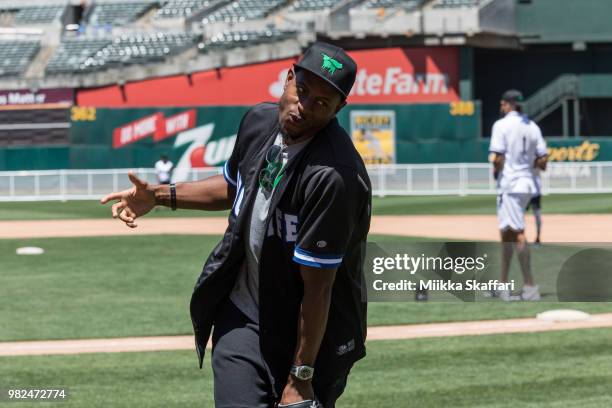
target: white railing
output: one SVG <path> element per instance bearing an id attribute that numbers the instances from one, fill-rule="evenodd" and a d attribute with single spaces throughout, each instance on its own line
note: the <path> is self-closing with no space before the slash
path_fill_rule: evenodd
<path id="1" fill-rule="evenodd" d="M 377 196 L 398 195 L 464 195 L 495 194 L 495 182 L 493 178 L 490 165 L 485 163 L 458 163 L 454 164 L 411 164 L 370 166 L 368 170 L 373 188 L 373 194 Z M 129 188 L 130 183 L 127 177 L 128 169 L 107 169 L 105 170 L 61 170 L 0 172 L 0 201 L 88 200 L 98 199 L 109 192 Z M 550 163 L 547 171 L 542 174 L 543 194 L 560 193 L 612 193 L 612 162 L 583 162 L 581 163 Z M 192 169 L 187 176 L 186 181 L 200 179 L 221 173 L 221 168 Z M 139 176 L 152 183 L 156 183 L 155 172 L 151 169 L 135 169 Z"/>

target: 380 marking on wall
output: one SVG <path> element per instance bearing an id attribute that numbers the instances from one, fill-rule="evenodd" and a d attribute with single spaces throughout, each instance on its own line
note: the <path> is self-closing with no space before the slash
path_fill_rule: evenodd
<path id="1" fill-rule="evenodd" d="M 458 101 L 450 103 L 450 110 L 449 112 L 451 116 L 473 116 L 475 112 L 475 106 L 473 101 Z"/>

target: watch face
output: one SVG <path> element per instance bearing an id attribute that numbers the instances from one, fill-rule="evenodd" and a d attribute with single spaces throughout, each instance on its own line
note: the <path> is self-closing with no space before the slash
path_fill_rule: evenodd
<path id="1" fill-rule="evenodd" d="M 304 379 L 309 379 L 312 377 L 313 373 L 313 369 L 312 369 L 309 367 L 300 367 L 299 371 L 298 372 L 298 377 Z"/>

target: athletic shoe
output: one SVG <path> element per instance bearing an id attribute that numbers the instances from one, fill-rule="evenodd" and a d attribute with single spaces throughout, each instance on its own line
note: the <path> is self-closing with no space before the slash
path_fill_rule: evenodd
<path id="1" fill-rule="evenodd" d="M 496 291 L 497 297 L 504 301 L 510 301 L 511 299 L 511 295 L 510 291 L 506 289 L 507 290 L 500 290 Z"/>
<path id="2" fill-rule="evenodd" d="M 539 290 L 539 286 L 537 285 L 532 286 L 524 285 L 522 290 L 521 299 L 527 301 L 538 301 L 542 298 L 541 297 Z"/>
<path id="3" fill-rule="evenodd" d="M 516 295 L 511 295 L 513 294 L 509 291 L 511 290 L 499 290 L 495 293 L 497 293 L 497 297 L 504 301 L 510 302 L 511 301 L 516 301 L 521 300 L 521 297 Z"/>
<path id="4" fill-rule="evenodd" d="M 485 298 L 494 298 L 498 297 L 498 293 L 494 290 L 486 290 L 482 292 L 482 296 Z"/>

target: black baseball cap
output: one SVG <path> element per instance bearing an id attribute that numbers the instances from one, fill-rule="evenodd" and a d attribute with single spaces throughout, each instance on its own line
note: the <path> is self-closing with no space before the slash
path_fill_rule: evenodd
<path id="1" fill-rule="evenodd" d="M 524 102 L 524 98 L 522 93 L 520 91 L 513 89 L 506 91 L 502 96 L 501 100 L 515 105 L 518 105 Z"/>
<path id="2" fill-rule="evenodd" d="M 350 92 L 355 80 L 357 69 L 357 64 L 343 49 L 327 43 L 321 42 L 316 42 L 305 51 L 302 57 L 294 66 L 295 68 L 304 69 L 316 75 L 327 82 L 340 92 L 345 99 Z"/>

